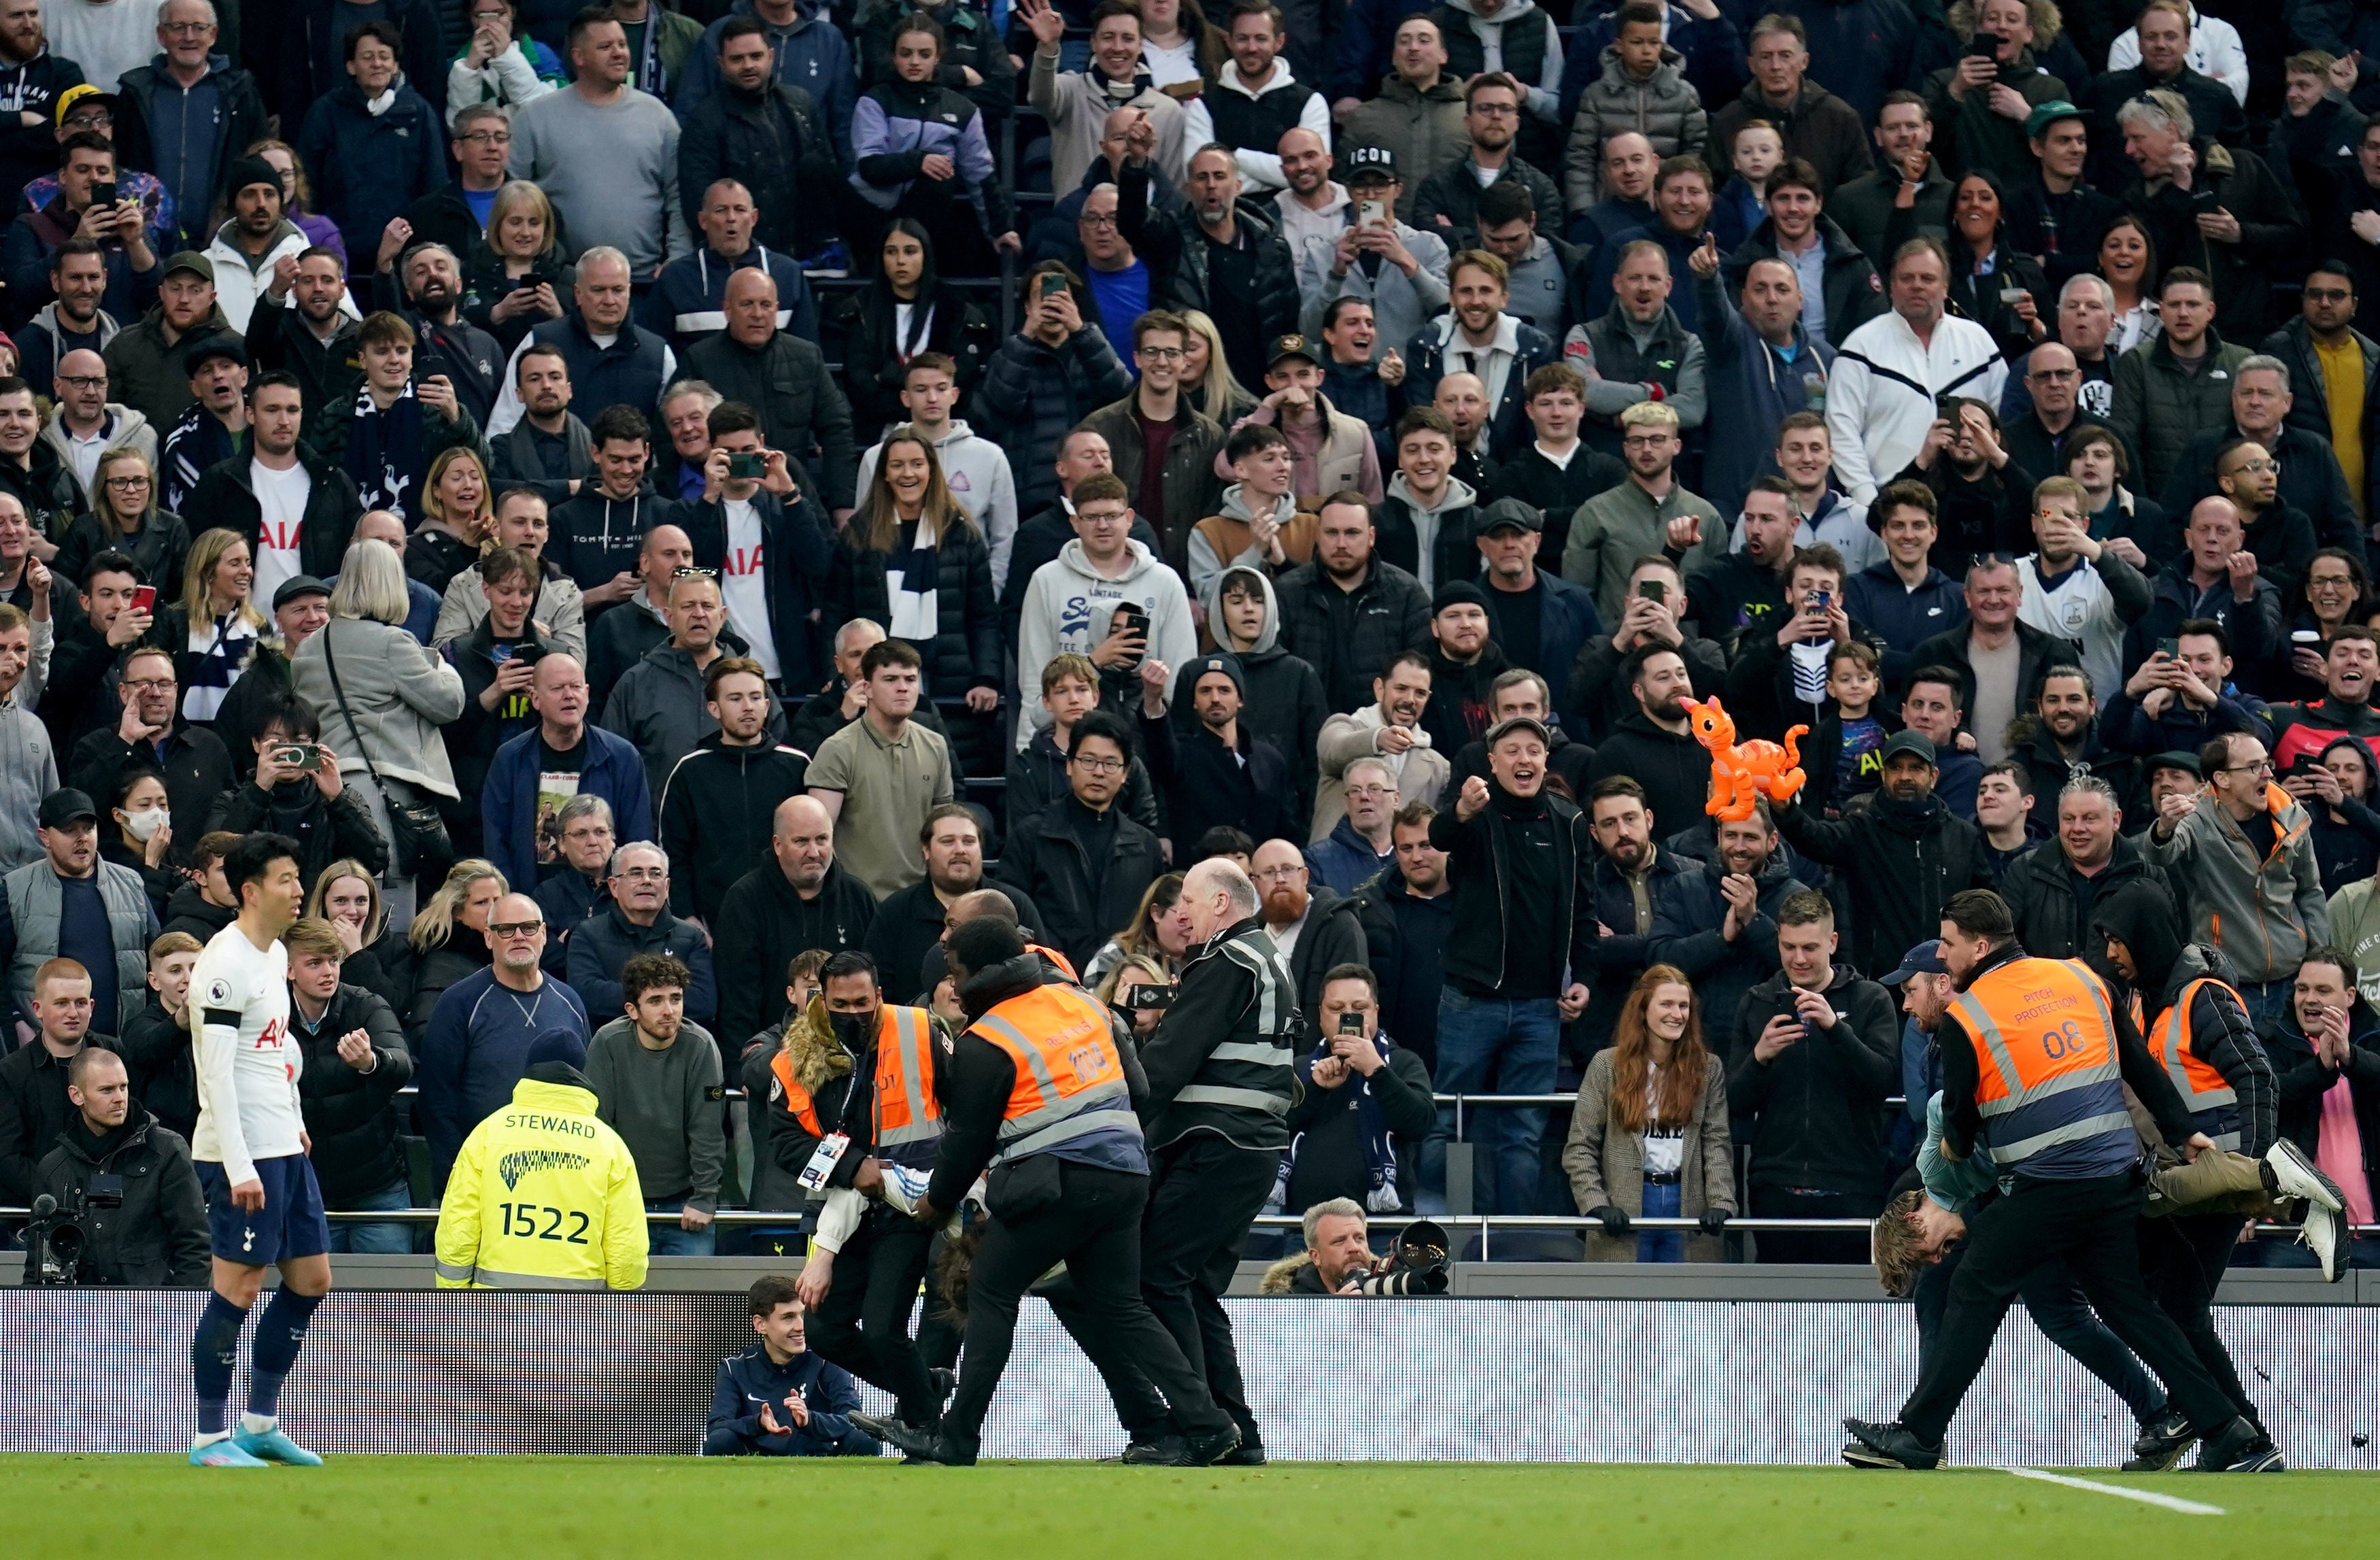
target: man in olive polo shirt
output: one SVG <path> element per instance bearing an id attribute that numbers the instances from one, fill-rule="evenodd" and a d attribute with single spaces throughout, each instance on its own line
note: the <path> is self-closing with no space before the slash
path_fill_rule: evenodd
<path id="1" fill-rule="evenodd" d="M 954 799 L 953 768 L 944 737 L 911 720 L 921 689 L 922 662 L 916 649 L 903 640 L 886 640 L 871 647 L 860 662 L 866 697 L 861 715 L 820 744 L 808 769 L 808 792 L 834 820 L 835 858 L 880 900 L 919 881 L 926 871 L 918 842 L 925 819 L 933 807 Z"/>

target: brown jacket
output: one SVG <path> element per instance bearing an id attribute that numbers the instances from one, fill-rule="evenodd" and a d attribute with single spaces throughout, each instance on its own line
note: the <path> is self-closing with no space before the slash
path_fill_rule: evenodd
<path id="1" fill-rule="evenodd" d="M 1579 1088 L 1570 1135 L 1560 1160 L 1580 1213 L 1609 1205 L 1634 1216 L 1644 1210 L 1642 1147 L 1638 1135 L 1617 1127 L 1610 1101 L 1616 1050 L 1608 1047 L 1594 1057 Z M 1736 1213 L 1724 1064 L 1716 1055 L 1707 1060 L 1701 1106 L 1684 1129 L 1681 1215 L 1694 1218 L 1711 1207 Z M 1638 1237 L 1633 1233 L 1617 1238 L 1592 1233 L 1586 1244 L 1589 1261 L 1635 1261 Z M 1724 1258 L 1719 1238 L 1697 1234 L 1688 1237 L 1686 1254 L 1688 1261 L 1718 1261 Z"/>

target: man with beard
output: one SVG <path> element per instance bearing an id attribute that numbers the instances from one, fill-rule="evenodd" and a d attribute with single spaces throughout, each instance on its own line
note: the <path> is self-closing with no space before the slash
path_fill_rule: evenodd
<path id="1" fill-rule="evenodd" d="M 1175 694 L 1188 693 L 1196 724 L 1188 732 L 1177 733 L 1160 682 L 1145 676 L 1140 725 L 1150 774 L 1166 798 L 1171 835 L 1178 856 L 1208 829 L 1228 824 L 1257 839 L 1294 839 L 1305 831 L 1297 811 L 1291 767 L 1274 744 L 1245 729 L 1241 717 L 1246 689 L 1245 671 L 1235 654 L 1217 653 L 1198 657 L 1176 675 Z M 1162 663 L 1146 663 L 1160 678 L 1165 669 Z"/>
<path id="2" fill-rule="evenodd" d="M 2289 420 L 2296 404 L 2289 367 L 2282 358 L 2260 354 L 2240 363 L 2229 392 L 2229 420 L 2209 420 L 2186 446 L 2160 498 L 2168 514 L 2185 513 L 2194 502 L 2216 492 L 2232 493 L 2221 466 L 2237 439 L 2259 444 L 2275 466 L 2256 509 L 2303 515 L 2312 536 L 2298 536 L 2295 525 L 2277 537 L 2269 525 L 2252 528 L 2250 544 L 2286 596 L 2293 596 L 2310 554 L 2320 545 L 2355 550 L 2363 544 L 2356 502 L 2326 436 Z"/>
<path id="3" fill-rule="evenodd" d="M 236 457 L 244 444 L 249 427 L 246 391 L 249 375 L 248 354 L 237 338 L 225 334 L 195 346 L 188 356 L 193 402 L 164 435 L 158 460 L 158 505 L 166 513 L 178 514 L 208 469 Z"/>
<path id="4" fill-rule="evenodd" d="M 1422 179 L 1412 206 L 1413 221 L 1427 231 L 1440 232 L 1451 244 L 1470 244 L 1480 240 L 1488 225 L 1477 213 L 1485 191 L 1506 183 L 1528 191 L 1534 213 L 1554 215 L 1563 211 L 1562 192 L 1552 178 L 1519 156 L 1515 149 L 1525 96 L 1524 89 L 1510 76 L 1490 69 L 1465 82 L 1463 127 L 1470 145 L 1467 154 Z M 1598 149 L 1587 148 L 1587 155 L 1599 163 Z M 1564 111 L 1561 123 L 1568 124 L 1572 116 Z"/>
<path id="5" fill-rule="evenodd" d="M 2130 801 L 2138 793 L 2138 757 L 2111 750 L 2101 736 L 2098 703 L 2086 675 L 2077 668 L 2060 666 L 2046 675 L 2030 720 L 2021 721 L 2011 734 L 2010 759 L 2025 768 L 2034 799 L 2030 821 L 2038 834 L 2046 835 L 2057 827 L 2059 793 L 2072 781 L 2092 776 L 2109 783 L 2119 800 Z"/>
<path id="6" fill-rule="evenodd" d="M 1716 506 L 1685 488 L 1673 469 L 1682 446 L 1677 412 L 1659 402 L 1640 402 L 1621 412 L 1621 453 L 1628 479 L 1588 500 L 1574 512 L 1561 556 L 1560 574 L 1594 592 L 1598 612 L 1607 621 L 1621 620 L 1639 561 L 1649 556 L 1662 556 L 1682 567 L 1690 556 L 1699 563 L 1716 562 L 1724 555 L 1726 525 Z M 1731 644 L 1734 631 L 1730 623 L 1723 636 L 1716 628 L 1706 630 Z"/>
<path id="7" fill-rule="evenodd" d="M 418 334 L 417 366 L 420 374 L 442 376 L 450 382 L 460 403 L 483 428 L 495 404 L 498 373 L 504 355 L 496 338 L 460 317 L 463 286 L 457 250 L 438 242 L 420 242 L 407 250 L 401 259 L 402 291 L 399 297 L 384 272 L 374 278 L 383 307 L 402 313 Z"/>
<path id="8" fill-rule="evenodd" d="M 1316 518 L 1313 559 L 1281 574 L 1276 583 L 1283 647 L 1310 664 L 1321 681 L 1326 707 L 1339 716 L 1359 709 L 1385 674 L 1390 658 L 1424 639 L 1432 616 L 1428 593 L 1412 573 L 1380 557 L 1371 506 L 1353 492 L 1327 496 Z"/>
<path id="9" fill-rule="evenodd" d="M 1150 266 L 1153 295 L 1179 294 L 1211 316 L 1233 375 L 1244 384 L 1258 384 L 1264 375 L 1267 343 L 1296 330 L 1299 303 L 1296 258 L 1258 207 L 1238 203 L 1243 181 L 1231 150 L 1209 146 L 1190 154 L 1185 187 L 1190 210 L 1179 217 L 1150 210 L 1150 167 L 1146 160 L 1131 159 L 1118 176 L 1118 226 L 1123 238 Z"/>
<path id="10" fill-rule="evenodd" d="M 1936 929 L 1949 896 L 1967 889 L 1989 887 L 1992 873 L 1981 833 L 1974 824 L 1955 815 L 1935 792 L 1937 773 L 1935 744 L 1917 732 L 1904 731 L 1888 739 L 1882 750 L 1883 783 L 1872 805 L 1831 823 L 1789 802 L 1774 810 L 1778 828 L 1786 842 L 1815 861 L 1847 870 L 1854 930 L 1852 964 L 1858 969 L 1884 969 L 1896 963 L 1891 949 L 1909 949 Z"/>
<path id="11" fill-rule="evenodd" d="M 1523 719 L 1500 724 L 1487 734 L 1490 776 L 1467 780 L 1453 810 L 1432 820 L 1429 842 L 1449 855 L 1454 898 L 1454 931 L 1444 949 L 1446 985 L 1440 996 L 1436 1085 L 1446 1093 L 1542 1093 L 1553 1088 L 1558 1064 L 1560 1026 L 1583 1015 L 1590 993 L 1585 979 L 1596 967 L 1593 835 L 1577 807 L 1545 791 L 1548 734 L 1542 723 Z M 1493 1199 L 1482 1200 L 1498 1213 L 1528 1213 L 1536 1209 L 1546 1112 L 1524 1107 L 1473 1117 L 1492 1170 Z M 1454 1109 L 1441 1109 L 1439 1137 L 1454 1138 Z"/>
<path id="12" fill-rule="evenodd" d="M 1765 801 L 1756 800 L 1754 812 L 1742 820 L 1714 820 L 1717 853 L 1699 871 L 1675 872 L 1662 889 L 1645 951 L 1647 962 L 1676 966 L 1693 981 L 1702 1010 L 1728 1027 L 1746 993 L 1779 970 L 1778 915 L 1786 898 L 1807 886 L 1793 878 Z"/>
<path id="13" fill-rule="evenodd" d="M 1427 324 L 1414 336 L 1407 351 L 1412 363 L 1410 396 L 1434 396 L 1439 380 L 1450 372 L 1472 372 L 1482 380 L 1488 408 L 1484 438 L 1488 452 L 1501 460 L 1524 449 L 1529 430 L 1524 410 L 1526 381 L 1536 370 L 1559 360 L 1560 349 L 1551 337 L 1506 312 L 1509 274 L 1503 260 L 1472 249 L 1451 258 L 1449 267 L 1450 311 L 1443 318 Z"/>
<path id="14" fill-rule="evenodd" d="M 214 265 L 219 302 L 235 331 L 246 329 L 261 279 L 272 276 L 282 259 L 294 259 L 310 245 L 308 237 L 285 215 L 280 173 L 273 165 L 258 157 L 244 157 L 230 165 L 224 183 L 229 216 L 213 232 L 203 250 Z"/>
<path id="15" fill-rule="evenodd" d="M 1615 775 L 1599 780 L 1587 789 L 1585 806 L 1598 856 L 1593 870 L 1594 908 L 1600 934 L 1596 945 L 1595 996 L 1577 1029 L 1574 1060 L 1588 1059 L 1610 1042 L 1614 1026 L 1636 978 L 1650 965 L 1649 942 L 1661 899 L 1671 882 L 1702 870 L 1702 863 L 1660 847 L 1654 836 L 1663 822 L 1647 806 L 1644 787 L 1630 775 Z"/>
<path id="16" fill-rule="evenodd" d="M 1756 478 L 1744 498 L 1739 518 L 1744 546 L 1692 570 L 1686 582 L 1690 611 L 1707 636 L 1733 648 L 1742 641 L 1777 633 L 1796 612 L 1787 604 L 1799 522 L 1794 515 L 1791 486 L 1781 477 Z"/>
<path id="17" fill-rule="evenodd" d="M 19 351 L 20 373 L 31 383 L 47 384 L 55 376 L 55 364 L 67 352 L 79 348 L 102 352 L 123 324 L 101 307 L 109 279 L 105 253 L 97 240 L 78 237 L 67 238 L 50 253 L 48 270 L 53 300 L 42 305 L 27 323 L 18 327 L 14 337 Z"/>
<path id="18" fill-rule="evenodd" d="M 1357 145 L 1344 158 L 1347 200 L 1337 230 L 1307 242 L 1298 256 L 1298 284 L 1303 301 L 1302 319 L 1309 333 L 1320 330 L 1328 306 L 1342 298 L 1370 303 L 1378 337 L 1390 344 L 1411 339 L 1449 299 L 1448 241 L 1437 229 L 1408 225 L 1395 216 L 1404 187 L 1390 152 L 1385 147 Z M 1381 215 L 1363 221 L 1360 213 L 1376 207 Z"/>
<path id="19" fill-rule="evenodd" d="M 2273 783 L 2274 766 L 2262 741 L 2252 735 L 2230 734 L 2210 740 L 2198 757 L 2206 789 L 2199 796 L 2166 794 L 2143 845 L 2149 859 L 2166 869 L 2182 891 L 2192 931 L 2191 941 L 2225 949 L 2236 979 L 2230 981 L 2254 1020 L 2264 1021 L 2279 1016 L 2292 996 L 2296 969 L 2307 947 L 2327 940 L 2328 917 L 2305 808 Z"/>
<path id="20" fill-rule="evenodd" d="M 929 950 L 939 946 L 960 899 L 985 888 L 982 827 L 974 810 L 963 803 L 940 804 L 928 814 L 919 832 L 926 874 L 920 881 L 888 896 L 880 903 L 866 940 L 866 950 L 876 962 L 880 976 L 896 993 L 924 991 L 924 971 Z M 1021 890 L 1003 889 L 1021 925 L 1039 929 L 1039 910 Z"/>
<path id="21" fill-rule="evenodd" d="M 334 250 L 313 246 L 286 262 L 276 262 L 272 281 L 251 309 L 244 340 L 255 374 L 284 371 L 297 377 L 309 412 L 303 437 L 318 448 L 330 423 L 351 408 L 364 376 L 357 335 L 360 325 L 347 299 L 345 266 Z"/>
<path id="22" fill-rule="evenodd" d="M 1621 677 L 1636 704 L 1635 713 L 1621 718 L 1597 750 L 1587 777 L 1590 786 L 1615 776 L 1633 777 L 1641 786 L 1648 809 L 1655 815 L 1686 826 L 1701 817 L 1709 790 L 1710 753 L 1694 739 L 1683 701 L 1694 692 L 1685 658 L 1668 646 L 1656 642 L 1640 645 L 1622 664 Z"/>
<path id="23" fill-rule="evenodd" d="M 1492 683 L 1512 664 L 1492 640 L 1486 592 L 1466 579 L 1442 584 L 1432 600 L 1427 647 L 1432 689 L 1422 720 L 1439 751 L 1451 754 L 1482 734 L 1491 723 L 1488 701 Z"/>
<path id="24" fill-rule="evenodd" d="M 1261 896 L 1259 916 L 1288 967 L 1292 986 L 1305 1013 L 1318 1013 L 1325 974 L 1341 964 L 1366 962 L 1366 942 L 1354 903 L 1326 884 L 1312 884 L 1310 869 L 1293 841 L 1276 838 L 1260 843 L 1251 857 L 1251 876 Z"/>
<path id="25" fill-rule="evenodd" d="M 509 433 L 491 438 L 494 480 L 503 483 L 519 483 L 533 487 L 554 507 L 576 496 L 589 479 L 599 475 L 591 430 L 569 409 L 574 396 L 567 361 L 556 348 L 540 346 L 528 349 L 514 360 L 515 388 L 522 406 L 522 417 Z"/>
<path id="26" fill-rule="evenodd" d="M 1427 656 L 1416 649 L 1395 652 L 1373 683 L 1373 703 L 1354 713 L 1334 714 L 1325 721 L 1318 743 L 1320 780 L 1311 837 L 1317 841 L 1329 837 L 1347 809 L 1342 794 L 1346 770 L 1359 759 L 1378 758 L 1387 765 L 1392 781 L 1390 810 L 1415 800 L 1435 802 L 1450 773 L 1446 757 L 1436 750 L 1431 736 L 1422 725 L 1432 682 Z"/>

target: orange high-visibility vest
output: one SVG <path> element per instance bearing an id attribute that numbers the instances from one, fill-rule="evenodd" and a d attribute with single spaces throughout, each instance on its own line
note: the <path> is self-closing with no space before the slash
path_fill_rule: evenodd
<path id="1" fill-rule="evenodd" d="M 1000 1147 L 995 1164 L 1045 1151 L 1096 1132 L 1129 1128 L 1136 1138 L 1139 1127 L 1106 1009 L 1086 993 L 1071 986 L 1050 984 L 1005 1000 L 982 1016 L 969 1031 L 1007 1052 L 1014 1064 L 1015 1078 L 998 1134 Z"/>
<path id="2" fill-rule="evenodd" d="M 940 1103 L 935 1094 L 930 1017 L 923 1007 L 882 1005 L 874 1071 L 874 1140 L 879 1149 L 893 1149 L 937 1140 L 943 1131 Z"/>
<path id="3" fill-rule="evenodd" d="M 2172 1005 L 2158 1019 L 2148 1040 L 2154 1054 L 2159 1056 L 2188 1110 L 2195 1116 L 2237 1105 L 2237 1093 L 2218 1069 L 2192 1051 L 2189 1042 L 2189 1015 L 2193 1001 L 2202 989 L 2212 985 L 2229 993 L 2245 1012 L 2245 1002 L 2225 982 L 2209 977 L 2187 982 Z M 2226 1120 L 2227 1130 L 2209 1133 L 2220 1148 L 2237 1150 L 2240 1139 L 2235 1126 Z"/>
<path id="4" fill-rule="evenodd" d="M 812 1136 L 823 1137 L 823 1129 L 817 1115 L 814 1102 L 808 1089 L 795 1079 L 789 1055 L 781 1046 L 771 1063 L 771 1069 L 777 1082 L 786 1107 Z"/>
<path id="5" fill-rule="evenodd" d="M 1026 945 L 1027 953 L 1044 957 L 1064 975 L 1069 982 L 1079 986 L 1081 982 L 1075 967 L 1060 951 L 1043 945 L 1029 943 Z"/>
<path id="6" fill-rule="evenodd" d="M 1971 1039 L 1978 1065 L 1977 1101 L 1995 1164 L 2004 1168 L 2035 1159 L 2034 1173 L 2072 1179 L 2119 1172 L 2135 1159 L 2139 1149 L 2122 1092 L 2112 1016 L 2106 989 L 2088 969 L 2073 961 L 2023 957 L 1986 972 L 1954 1000 L 1949 1016 Z"/>

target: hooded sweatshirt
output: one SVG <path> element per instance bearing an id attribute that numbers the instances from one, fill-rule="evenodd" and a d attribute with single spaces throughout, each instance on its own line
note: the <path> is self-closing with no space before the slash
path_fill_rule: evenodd
<path id="1" fill-rule="evenodd" d="M 1089 564 L 1079 538 L 1065 543 L 1056 560 L 1038 570 L 1028 586 L 1021 611 L 1017 652 L 1019 687 L 1038 689 L 1042 669 L 1052 656 L 1063 652 L 1087 654 L 1108 637 L 1111 617 L 1121 605 L 1130 602 L 1148 615 L 1150 628 L 1146 653 L 1175 668 L 1186 664 L 1197 653 L 1197 638 L 1182 580 L 1138 541 L 1126 541 L 1128 563 L 1120 578 L 1107 579 Z M 1016 744 L 1021 750 L 1052 718 L 1036 701 L 1018 727 Z M 1103 701 L 1124 706 L 1103 691 Z"/>
<path id="2" fill-rule="evenodd" d="M 944 435 L 933 441 L 936 457 L 953 495 L 985 535 L 995 591 L 1004 590 L 1018 522 L 1016 488 L 1006 454 L 999 445 L 974 434 L 965 420 L 952 420 Z M 856 492 L 867 494 L 883 445 L 880 441 L 863 453 L 858 467 Z"/>
<path id="3" fill-rule="evenodd" d="M 1378 556 L 1416 576 L 1426 591 L 1434 593 L 1439 583 L 1476 573 L 1476 553 L 1468 531 L 1468 512 L 1475 506 L 1477 495 L 1469 484 L 1451 475 L 1437 504 L 1425 508 L 1408 486 L 1403 471 L 1398 470 L 1387 481 L 1387 502 L 1376 518 L 1378 523 Z M 1461 521 L 1461 534 L 1443 535 L 1449 521 Z"/>
<path id="4" fill-rule="evenodd" d="M 1286 759 L 1297 791 L 1297 817 L 1311 817 L 1318 775 L 1318 743 L 1321 727 L 1330 713 L 1318 676 L 1309 663 L 1280 647 L 1281 612 L 1272 581 L 1261 568 L 1234 567 L 1217 575 L 1202 596 L 1208 631 L 1220 647 L 1232 651 L 1241 664 L 1245 691 L 1241 725 L 1257 737 L 1270 739 Z M 1253 644 L 1244 649 L 1223 643 L 1220 603 L 1225 583 L 1234 579 L 1254 580 L 1260 588 L 1265 609 L 1261 626 Z M 1174 716 L 1186 726 L 1196 716 L 1178 700 Z"/>
<path id="5" fill-rule="evenodd" d="M 1192 530 L 1187 544 L 1188 581 L 1203 602 L 1210 597 L 1223 569 L 1229 565 L 1262 569 L 1268 567 L 1265 555 L 1252 543 L 1254 513 L 1244 484 L 1235 482 L 1223 489 L 1221 514 L 1200 521 Z M 1276 515 L 1284 554 L 1293 567 L 1310 559 L 1318 519 L 1297 510 L 1293 492 L 1283 496 Z"/>

